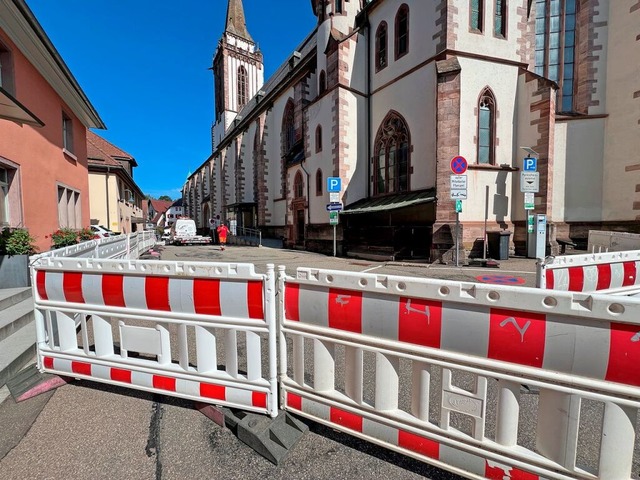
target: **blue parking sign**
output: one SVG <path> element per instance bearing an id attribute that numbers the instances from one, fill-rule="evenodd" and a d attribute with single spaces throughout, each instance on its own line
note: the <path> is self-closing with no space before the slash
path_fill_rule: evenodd
<path id="1" fill-rule="evenodd" d="M 533 157 L 528 157 L 523 160 L 523 170 L 526 171 L 533 171 L 533 172 L 537 171 L 537 158 Z"/>
<path id="2" fill-rule="evenodd" d="M 340 192 L 341 190 L 341 179 L 338 177 L 328 177 L 327 180 L 327 191 L 330 192 Z"/>

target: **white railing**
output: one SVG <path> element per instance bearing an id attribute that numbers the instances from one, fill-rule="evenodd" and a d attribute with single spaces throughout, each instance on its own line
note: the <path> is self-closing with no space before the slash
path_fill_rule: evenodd
<path id="1" fill-rule="evenodd" d="M 640 335 L 640 302 L 633 299 L 531 289 L 299 268 L 295 278 L 287 277 L 281 269 L 279 284 L 279 313 L 281 317 L 280 362 L 281 394 L 284 408 L 324 424 L 470 478 L 629 479 L 632 469 L 637 411 L 640 406 L 640 375 L 636 372 L 640 356 L 637 340 Z M 585 424 L 595 429 L 599 443 L 580 438 Z M 538 396 L 521 395 L 521 385 L 540 392 Z"/>

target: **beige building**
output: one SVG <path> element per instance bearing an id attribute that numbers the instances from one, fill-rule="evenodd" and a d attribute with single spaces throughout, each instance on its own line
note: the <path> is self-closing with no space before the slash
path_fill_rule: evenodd
<path id="1" fill-rule="evenodd" d="M 135 159 L 130 155 L 89 130 L 87 137 L 87 146 L 89 171 L 90 213 L 92 225 L 102 225 L 115 232 L 128 233 L 144 230 L 145 221 L 142 205 L 145 200 L 143 193 L 133 180 L 133 170 L 137 165 Z"/>
<path id="2" fill-rule="evenodd" d="M 588 229 L 616 229 L 637 232 L 640 200 L 640 56 L 640 2 L 636 0 L 373 0 L 369 1 L 311 0 L 318 25 L 265 84 L 261 83 L 262 57 L 247 29 L 241 0 L 229 0 L 226 28 L 213 60 L 216 99 L 211 156 L 188 178 L 183 190 L 186 211 L 201 227 L 216 213 L 243 226 L 261 228 L 264 235 L 283 236 L 288 246 L 331 252 L 333 232 L 326 207 L 330 200 L 326 178 L 339 177 L 343 186 L 337 197 L 344 205 L 337 230 L 341 254 L 450 261 L 455 241 L 456 203 L 451 190 L 451 160 L 458 155 L 467 159 L 466 196 L 462 203 L 460 240 L 467 255 L 481 256 L 485 231 L 510 231 L 510 250 L 524 251 L 528 219 L 521 182 L 525 147 L 536 153 L 539 184 L 530 213 L 545 214 L 548 221 L 547 250 L 557 254 L 559 238 L 586 244 Z"/>

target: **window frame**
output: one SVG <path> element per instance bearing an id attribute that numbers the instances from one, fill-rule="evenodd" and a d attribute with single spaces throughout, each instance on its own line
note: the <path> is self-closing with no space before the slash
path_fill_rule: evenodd
<path id="1" fill-rule="evenodd" d="M 402 193 L 411 191 L 411 174 L 412 170 L 411 161 L 411 136 L 408 124 L 402 115 L 392 109 L 385 117 L 381 123 L 375 138 L 373 162 L 373 196 L 378 196 Z M 406 163 L 405 172 L 401 171 L 402 163 Z M 381 168 L 381 163 L 382 153 L 384 153 L 384 164 Z M 384 169 L 384 179 L 378 174 Z M 402 154 L 406 157 L 402 161 Z M 384 187 L 381 191 L 380 185 Z M 401 148 L 404 143 L 405 147 Z"/>
<path id="2" fill-rule="evenodd" d="M 296 142 L 295 127 L 295 108 L 293 103 L 290 99 L 286 105 L 283 113 L 282 128 L 282 147 L 283 155 L 289 154 L 293 148 Z"/>
<path id="3" fill-rule="evenodd" d="M 469 0 L 469 32 L 481 34 L 484 32 L 485 25 L 484 18 L 485 9 L 484 6 L 484 0 Z M 476 4 L 478 13 L 478 24 L 474 25 L 473 21 L 474 9 L 474 4 Z"/>
<path id="4" fill-rule="evenodd" d="M 388 53 L 388 25 L 386 21 L 382 21 L 378 26 L 375 37 L 375 59 L 376 73 L 386 68 L 389 62 L 388 61 L 389 54 Z M 382 32 L 384 35 L 384 45 L 381 41 L 381 36 Z"/>
<path id="5" fill-rule="evenodd" d="M 394 28 L 394 46 L 395 60 L 398 60 L 409 53 L 409 43 L 410 29 L 409 25 L 410 17 L 410 13 L 409 6 L 405 3 L 400 6 L 396 14 Z M 405 29 L 402 33 L 400 30 L 402 19 L 401 14 L 405 14 L 404 18 L 406 23 Z M 401 39 L 403 36 L 405 43 L 405 47 L 404 52 L 400 50 Z"/>
<path id="6" fill-rule="evenodd" d="M 315 148 L 315 152 L 318 153 L 322 152 L 322 139 L 323 141 L 322 134 L 322 125 L 318 124 L 315 131 L 315 144 L 316 142 Z"/>
<path id="7" fill-rule="evenodd" d="M 319 95 L 323 95 L 326 92 L 327 88 L 326 78 L 326 74 L 324 70 L 321 70 L 319 77 Z"/>
<path id="8" fill-rule="evenodd" d="M 62 114 L 62 131 L 63 149 L 65 153 L 69 153 L 73 155 L 75 152 L 74 144 L 73 125 L 73 121 L 71 117 L 63 109 Z"/>
<path id="9" fill-rule="evenodd" d="M 494 9 L 494 15 L 493 34 L 495 38 L 503 39 L 507 39 L 508 15 L 508 0 L 495 0 Z M 501 14 L 499 18 L 497 13 L 500 8 Z M 498 20 L 500 17 L 500 23 L 498 24 Z M 500 26 L 500 31 L 498 31 L 498 26 Z"/>
<path id="10" fill-rule="evenodd" d="M 489 87 L 485 87 L 482 91 L 478 99 L 477 106 L 476 147 L 476 164 L 481 165 L 496 166 L 496 156 L 495 152 L 497 141 L 496 130 L 497 108 L 497 103 L 495 95 Z M 484 128 L 481 124 L 482 120 L 483 103 L 489 106 L 487 109 L 490 115 L 488 121 L 488 126 Z M 488 130 L 488 144 L 481 143 L 482 141 L 481 130 Z M 481 148 L 488 148 L 488 153 L 487 161 L 481 161 Z"/>
<path id="11" fill-rule="evenodd" d="M 245 106 L 248 101 L 248 73 L 246 69 L 243 65 L 240 65 L 237 70 L 237 96 L 238 112 Z"/>
<path id="12" fill-rule="evenodd" d="M 15 96 L 15 88 L 14 67 L 13 56 L 12 52 L 4 43 L 0 41 L 0 86 L 11 95 Z"/>
<path id="13" fill-rule="evenodd" d="M 57 196 L 58 222 L 59 228 L 69 228 L 78 229 L 82 228 L 82 216 L 81 193 L 79 190 L 60 183 L 57 183 Z"/>
<path id="14" fill-rule="evenodd" d="M 302 174 L 299 169 L 294 176 L 293 189 L 293 197 L 295 200 L 299 199 L 304 198 L 304 180 Z"/>

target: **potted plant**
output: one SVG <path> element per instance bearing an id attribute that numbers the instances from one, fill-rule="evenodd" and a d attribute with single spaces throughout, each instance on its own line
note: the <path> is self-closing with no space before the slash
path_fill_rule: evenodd
<path id="1" fill-rule="evenodd" d="M 21 228 L 4 228 L 0 235 L 0 288 L 6 288 L 25 287 L 30 286 L 29 263 L 29 255 L 36 253 L 35 239 L 29 233 L 27 229 Z"/>
<path id="2" fill-rule="evenodd" d="M 78 243 L 78 231 L 70 228 L 60 228 L 54 232 L 50 235 L 52 243 L 52 250 L 69 246 L 74 245 Z"/>

